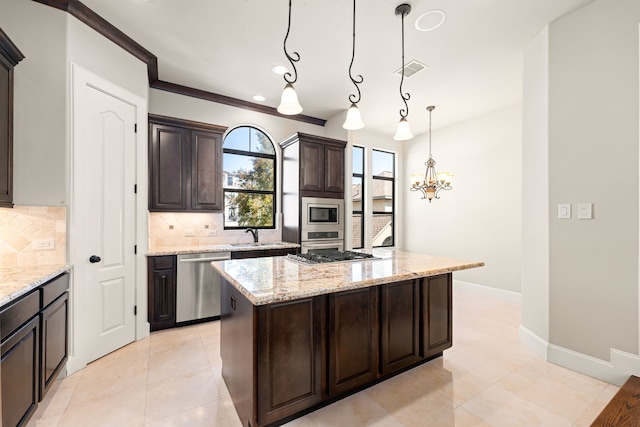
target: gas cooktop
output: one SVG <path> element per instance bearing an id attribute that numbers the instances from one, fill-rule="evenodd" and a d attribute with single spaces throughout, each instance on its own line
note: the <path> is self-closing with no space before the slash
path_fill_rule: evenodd
<path id="1" fill-rule="evenodd" d="M 357 261 L 371 259 L 379 259 L 371 254 L 352 251 L 331 251 L 327 250 L 322 252 L 301 254 L 296 255 L 290 254 L 287 255 L 287 259 L 306 264 L 314 264 L 323 263 L 340 262 Z"/>

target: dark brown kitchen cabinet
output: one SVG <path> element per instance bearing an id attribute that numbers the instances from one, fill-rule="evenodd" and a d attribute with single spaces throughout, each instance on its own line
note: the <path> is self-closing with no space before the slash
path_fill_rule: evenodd
<path id="1" fill-rule="evenodd" d="M 441 353 L 452 346 L 452 278 L 451 274 L 422 278 L 420 280 L 420 284 L 422 311 L 421 321 L 422 339 L 422 351 L 423 357 L 428 358 L 437 354 Z"/>
<path id="2" fill-rule="evenodd" d="M 404 281 L 381 286 L 381 304 L 380 308 L 381 324 L 381 374 L 387 375 L 413 365 L 421 360 L 419 327 L 420 313 L 420 295 L 417 281 Z"/>
<path id="3" fill-rule="evenodd" d="M 257 310 L 258 325 L 257 342 L 258 361 L 257 368 L 257 393 L 258 425 L 266 425 L 311 407 L 321 402 L 323 398 L 325 372 L 325 344 L 326 298 L 321 296 L 259 306 Z"/>
<path id="4" fill-rule="evenodd" d="M 13 106 L 14 100 L 13 79 L 14 67 L 25 57 L 0 28 L 0 207 L 13 207 Z"/>
<path id="5" fill-rule="evenodd" d="M 41 342 L 42 350 L 40 384 L 40 401 L 52 385 L 68 359 L 68 293 L 64 292 L 62 295 L 42 311 L 41 318 Z"/>
<path id="6" fill-rule="evenodd" d="M 25 425 L 52 384 L 66 364 L 68 343 L 68 295 L 69 275 L 65 273 L 51 280 L 18 299 L 7 304 L 0 309 L 1 341 L 1 388 L 2 426 L 20 426 Z"/>
<path id="7" fill-rule="evenodd" d="M 149 115 L 149 210 L 170 212 L 189 211 L 197 212 L 212 211 L 221 211 L 223 207 L 222 178 L 222 136 L 227 128 L 210 124 L 154 115 Z"/>
<path id="8" fill-rule="evenodd" d="M 296 133 L 280 144 L 284 154 L 283 171 L 284 181 L 288 183 L 289 188 L 297 185 L 297 189 L 290 189 L 300 192 L 300 196 L 307 197 L 344 198 L 344 153 L 346 142 L 328 138 L 300 133 Z M 291 193 L 287 188 L 282 188 L 284 192 Z"/>
<path id="9" fill-rule="evenodd" d="M 378 324 L 378 290 L 375 286 L 332 294 L 328 295 L 329 315 L 328 349 L 329 359 L 329 396 L 342 394 L 372 382 L 378 378 L 379 329 Z"/>
<path id="10" fill-rule="evenodd" d="M 173 255 L 164 256 L 148 257 L 148 319 L 151 331 L 175 327 L 176 321 L 176 273 L 177 275 L 176 263 L 177 257 Z"/>

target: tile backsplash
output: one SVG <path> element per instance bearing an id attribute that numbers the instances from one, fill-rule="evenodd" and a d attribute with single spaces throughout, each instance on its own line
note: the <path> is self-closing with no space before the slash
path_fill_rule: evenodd
<path id="1" fill-rule="evenodd" d="M 224 230 L 223 213 L 175 213 L 149 212 L 149 249 L 153 251 L 157 248 L 161 248 L 173 246 L 185 246 L 206 245 L 251 242 L 253 238 L 251 233 L 247 233 L 243 230 Z M 264 242 L 276 242 L 281 240 L 281 231 L 280 222 L 281 214 L 276 215 L 276 230 L 259 230 L 259 241 Z"/>
<path id="2" fill-rule="evenodd" d="M 40 266 L 62 264 L 66 262 L 67 227 L 66 222 L 66 207 L 30 206 L 16 206 L 12 209 L 0 208 L 0 267 L 17 267 Z"/>

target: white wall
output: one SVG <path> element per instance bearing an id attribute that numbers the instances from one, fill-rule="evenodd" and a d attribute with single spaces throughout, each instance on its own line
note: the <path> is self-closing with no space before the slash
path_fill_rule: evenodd
<path id="1" fill-rule="evenodd" d="M 400 191 L 405 200 L 402 211 L 404 222 L 404 249 L 411 251 L 485 262 L 485 267 L 455 273 L 455 279 L 512 292 L 520 292 L 522 240 L 521 236 L 522 164 L 522 106 L 516 105 L 443 128 L 434 130 L 432 136 L 432 154 L 437 163 L 436 170 L 454 173 L 452 190 L 439 192 L 440 199 L 435 199 L 430 203 L 415 192 L 410 192 L 408 178 L 413 173 L 424 173 L 424 164 L 428 158 L 428 135 L 421 135 L 406 143 L 403 162 L 405 169 Z M 438 123 L 438 106 L 432 113 L 434 127 Z"/>
<path id="2" fill-rule="evenodd" d="M 550 264 L 549 340 L 555 346 L 602 360 L 609 360 L 612 348 L 638 355 L 638 226 L 639 60 L 638 24 L 640 20 L 640 3 L 636 0 L 598 0 L 550 24 L 549 31 L 549 167 Z M 576 203 L 594 202 L 594 220 L 578 220 L 575 216 Z M 556 219 L 557 203 L 573 203 L 574 217 L 570 220 Z"/>
<path id="3" fill-rule="evenodd" d="M 522 260 L 522 326 L 540 340 L 548 341 L 549 293 L 549 135 L 548 121 L 549 101 L 549 73 L 548 68 L 549 34 L 547 26 L 532 42 L 527 48 L 524 55 L 523 104 L 523 187 L 522 210 L 523 217 L 522 230 L 523 241 Z"/>
<path id="4" fill-rule="evenodd" d="M 66 149 L 68 137 L 67 128 L 67 106 L 68 82 L 67 78 L 66 25 L 67 13 L 32 1 L 16 0 L 2 0 L 0 11 L 0 26 L 26 57 L 15 68 L 14 79 L 14 203 L 18 205 L 36 205 L 53 206 L 68 205 L 68 158 Z"/>

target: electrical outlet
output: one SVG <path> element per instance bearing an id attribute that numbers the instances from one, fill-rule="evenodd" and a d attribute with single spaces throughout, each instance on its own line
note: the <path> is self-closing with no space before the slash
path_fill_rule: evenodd
<path id="1" fill-rule="evenodd" d="M 213 237 L 217 235 L 217 230 L 215 229 L 209 229 L 207 232 L 207 236 L 209 237 Z"/>
<path id="2" fill-rule="evenodd" d="M 54 249 L 55 247 L 55 241 L 52 237 L 48 239 L 44 239 L 34 240 L 32 243 L 32 248 L 35 250 L 41 250 Z"/>
<path id="3" fill-rule="evenodd" d="M 186 229 L 185 232 L 185 237 L 194 237 L 195 235 L 195 230 L 191 229 Z"/>

